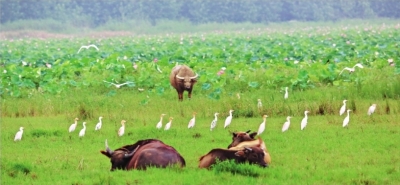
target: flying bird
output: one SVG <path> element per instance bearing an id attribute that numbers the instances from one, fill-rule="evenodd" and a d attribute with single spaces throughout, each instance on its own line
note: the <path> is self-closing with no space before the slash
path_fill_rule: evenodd
<path id="1" fill-rule="evenodd" d="M 370 116 L 374 113 L 376 108 L 376 104 L 372 104 L 369 108 L 367 114 Z"/>
<path id="2" fill-rule="evenodd" d="M 213 121 L 211 123 L 210 127 L 210 131 L 211 131 L 216 127 L 217 121 L 217 115 L 219 115 L 219 113 L 215 113 L 214 116 L 215 117 Z"/>
<path id="3" fill-rule="evenodd" d="M 287 131 L 289 129 L 290 125 L 290 118 L 292 117 L 288 116 L 287 119 L 287 121 L 283 124 L 282 131 L 283 132 Z"/>
<path id="4" fill-rule="evenodd" d="M 289 97 L 288 92 L 288 87 L 285 87 L 285 90 L 284 99 L 288 99 L 288 95 Z"/>
<path id="5" fill-rule="evenodd" d="M 135 82 L 130 82 L 130 81 L 123 83 L 119 84 L 111 83 L 113 82 L 108 82 L 104 80 L 102 80 L 106 83 L 108 83 L 115 86 L 116 88 L 120 88 L 121 86 L 134 83 Z"/>
<path id="6" fill-rule="evenodd" d="M 348 109 L 347 111 L 347 115 L 343 121 L 343 127 L 349 126 L 348 125 L 350 117 L 349 116 L 349 112 L 352 111 Z"/>
<path id="7" fill-rule="evenodd" d="M 225 122 L 224 127 L 225 128 L 231 124 L 232 118 L 232 112 L 235 110 L 231 110 L 229 111 L 230 115 L 226 118 Z"/>
<path id="8" fill-rule="evenodd" d="M 122 120 L 121 123 L 122 126 L 119 128 L 118 132 L 118 136 L 120 136 L 121 137 L 124 133 L 125 129 L 125 125 L 126 121 L 124 120 Z"/>
<path id="9" fill-rule="evenodd" d="M 161 120 L 157 123 L 156 128 L 158 129 L 162 128 L 162 123 L 163 117 L 167 114 L 161 114 L 160 119 Z"/>
<path id="10" fill-rule="evenodd" d="M 170 117 L 169 120 L 169 122 L 165 125 L 164 130 L 169 130 L 171 126 L 173 118 L 174 117 Z"/>
<path id="11" fill-rule="evenodd" d="M 77 123 L 79 119 L 77 118 L 75 118 L 75 120 L 73 124 L 71 124 L 71 126 L 69 128 L 69 132 L 72 132 L 76 129 Z"/>
<path id="12" fill-rule="evenodd" d="M 19 131 L 17 132 L 15 136 L 14 141 L 20 141 L 22 138 L 23 131 L 24 127 L 20 127 Z"/>
<path id="13" fill-rule="evenodd" d="M 354 64 L 356 65 L 351 68 L 347 67 L 346 67 L 341 71 L 339 75 L 341 75 L 344 70 L 347 70 L 351 73 L 355 71 L 355 67 L 364 68 L 360 63 L 356 63 L 358 64 Z"/>
<path id="14" fill-rule="evenodd" d="M 99 122 L 96 124 L 95 129 L 96 130 L 100 130 L 102 125 L 102 118 L 104 117 L 100 116 L 99 118 Z"/>
<path id="15" fill-rule="evenodd" d="M 79 137 L 83 137 L 85 135 L 86 127 L 86 122 L 83 122 L 83 129 L 81 129 L 79 133 Z"/>
<path id="16" fill-rule="evenodd" d="M 188 126 L 189 129 L 194 127 L 195 125 L 195 118 L 196 112 L 193 112 L 193 118 L 189 121 Z"/>
<path id="17" fill-rule="evenodd" d="M 266 124 L 266 119 L 268 116 L 267 115 L 263 115 L 263 122 L 259 125 L 259 129 L 258 130 L 257 135 L 260 135 L 264 132 Z"/>
<path id="18" fill-rule="evenodd" d="M 341 116 L 345 111 L 346 109 L 346 101 L 348 100 L 343 100 L 343 103 L 342 107 L 341 107 L 339 112 Z"/>
<path id="19" fill-rule="evenodd" d="M 94 44 L 85 46 L 84 45 L 80 47 L 80 48 L 77 53 L 78 53 L 82 50 L 80 49 L 88 49 L 92 47 L 96 49 L 98 51 L 99 51 L 98 47 L 95 45 Z"/>
<path id="20" fill-rule="evenodd" d="M 301 130 L 302 130 L 306 127 L 308 119 L 307 113 L 308 113 L 310 112 L 306 110 L 305 113 L 304 111 L 305 117 L 302 119 L 301 124 Z"/>

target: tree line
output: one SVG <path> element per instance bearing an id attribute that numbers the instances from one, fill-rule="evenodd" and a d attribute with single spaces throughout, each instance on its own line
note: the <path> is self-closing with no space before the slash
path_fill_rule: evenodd
<path id="1" fill-rule="evenodd" d="M 110 21 L 143 20 L 148 21 L 155 26 L 159 20 L 173 20 L 178 21 L 187 20 L 195 24 L 209 23 L 214 22 L 220 23 L 229 22 L 239 23 L 243 22 L 262 23 L 266 24 L 270 22 L 282 22 L 294 20 L 301 21 L 335 21 L 343 19 L 372 18 L 376 17 L 395 18 L 400 18 L 400 1 L 396 0 L 90 0 L 59 0 L 55 1 L 51 0 L 0 0 L 0 22 L 5 23 L 20 20 L 30 20 L 53 19 L 59 21 L 94 27 L 104 24 Z"/>

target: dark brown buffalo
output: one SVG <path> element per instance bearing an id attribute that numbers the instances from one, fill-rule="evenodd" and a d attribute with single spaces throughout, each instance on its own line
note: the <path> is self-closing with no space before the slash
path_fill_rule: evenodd
<path id="1" fill-rule="evenodd" d="M 271 163 L 271 157 L 266 146 L 264 142 L 261 138 L 257 139 L 255 139 L 255 136 L 258 134 L 255 132 L 249 134 L 250 130 L 246 132 L 239 132 L 233 133 L 232 142 L 228 147 L 228 149 L 233 150 L 243 149 L 245 147 L 260 145 L 260 146 L 264 151 L 265 157 L 264 155 L 264 160 L 269 166 Z"/>
<path id="2" fill-rule="evenodd" d="M 188 91 L 188 97 L 190 100 L 193 87 L 193 86 L 197 81 L 197 79 L 195 79 L 199 76 L 193 72 L 192 69 L 185 65 L 176 65 L 172 70 L 170 76 L 170 81 L 171 85 L 175 88 L 178 94 L 179 101 L 183 101 L 183 93 L 185 90 Z"/>
<path id="3" fill-rule="evenodd" d="M 199 163 L 199 168 L 210 168 L 212 165 L 217 163 L 218 161 L 233 160 L 238 163 L 243 163 L 248 162 L 251 164 L 257 164 L 263 167 L 266 167 L 267 165 L 263 159 L 264 159 L 264 152 L 261 148 L 257 147 L 245 147 L 244 149 L 240 150 L 232 150 L 222 149 L 216 148 L 218 149 L 213 149 L 208 153 L 200 158 Z"/>
<path id="4" fill-rule="evenodd" d="M 162 141 L 154 139 L 148 139 L 146 140 L 138 140 L 135 144 L 131 145 L 127 145 L 117 149 L 113 152 L 108 146 L 107 139 L 105 143 L 106 147 L 106 151 L 102 150 L 101 153 L 110 158 L 112 166 L 111 167 L 111 171 L 118 169 L 128 170 L 135 169 L 142 169 L 144 170 L 148 167 L 157 167 L 164 168 L 171 165 L 178 165 L 183 168 L 186 165 L 183 157 L 172 147 L 163 143 Z"/>

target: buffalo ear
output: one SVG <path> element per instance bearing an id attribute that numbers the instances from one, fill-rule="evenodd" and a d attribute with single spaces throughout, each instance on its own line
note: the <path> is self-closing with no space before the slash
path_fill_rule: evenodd
<path id="1" fill-rule="evenodd" d="M 257 132 L 254 132 L 250 134 L 250 136 L 253 140 L 257 134 Z"/>
<path id="2" fill-rule="evenodd" d="M 113 157 L 107 152 L 103 150 L 99 151 L 104 155 L 108 157 L 109 158 Z"/>
<path id="3" fill-rule="evenodd" d="M 240 150 L 242 151 L 238 151 L 234 154 L 237 156 L 242 157 L 245 155 L 244 151 Z"/>
<path id="4" fill-rule="evenodd" d="M 233 137 L 237 137 L 237 133 L 234 132 L 232 133 Z"/>

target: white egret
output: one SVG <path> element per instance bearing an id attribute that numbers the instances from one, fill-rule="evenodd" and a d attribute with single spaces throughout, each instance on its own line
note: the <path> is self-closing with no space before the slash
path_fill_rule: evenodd
<path id="1" fill-rule="evenodd" d="M 161 120 L 157 123 L 156 128 L 158 129 L 162 128 L 162 123 L 163 117 L 167 114 L 161 114 L 160 119 Z"/>
<path id="2" fill-rule="evenodd" d="M 283 124 L 282 131 L 283 132 L 287 131 L 289 129 L 290 125 L 290 118 L 292 117 L 288 116 L 287 119 L 287 121 Z"/>
<path id="3" fill-rule="evenodd" d="M 225 128 L 231 124 L 232 118 L 232 112 L 235 110 L 231 110 L 229 111 L 230 115 L 226 118 L 225 122 L 224 127 Z"/>
<path id="4" fill-rule="evenodd" d="M 169 120 L 169 122 L 165 125 L 164 130 L 169 130 L 171 126 L 173 118 L 174 117 L 170 117 Z"/>
<path id="5" fill-rule="evenodd" d="M 302 130 L 306 127 L 308 119 L 307 113 L 308 113 L 310 112 L 306 110 L 304 113 L 305 117 L 302 119 L 301 124 L 301 130 Z"/>
<path id="6" fill-rule="evenodd" d="M 96 130 L 100 130 L 102 125 L 102 118 L 104 117 L 100 116 L 99 118 L 99 122 L 96 124 L 95 129 Z"/>
<path id="7" fill-rule="evenodd" d="M 219 115 L 219 113 L 215 113 L 214 116 L 215 117 L 213 121 L 211 123 L 210 127 L 210 131 L 211 131 L 216 127 L 217 121 L 217 115 Z"/>
<path id="8" fill-rule="evenodd" d="M 79 137 L 83 137 L 85 135 L 86 127 L 86 122 L 83 122 L 83 129 L 81 129 L 79 133 Z"/>
<path id="9" fill-rule="evenodd" d="M 69 132 L 72 132 L 76 129 L 77 123 L 79 119 L 77 118 L 75 118 L 75 120 L 73 124 L 71 124 L 71 126 L 69 128 Z"/>
<path id="10" fill-rule="evenodd" d="M 133 83 L 135 82 L 131 82 L 129 81 L 124 83 L 118 84 L 117 84 L 110 82 L 106 82 L 108 81 L 103 80 L 103 82 L 109 83 L 113 85 L 117 88 L 120 88 L 121 86 Z"/>
<path id="11" fill-rule="evenodd" d="M 288 95 L 289 97 L 288 92 L 288 87 L 285 87 L 285 90 L 284 99 L 288 99 Z"/>
<path id="12" fill-rule="evenodd" d="M 188 126 L 189 129 L 194 127 L 195 125 L 195 118 L 196 112 L 193 112 L 193 118 L 189 121 Z"/>
<path id="13" fill-rule="evenodd" d="M 262 108 L 262 104 L 261 99 L 256 100 L 258 101 L 257 105 L 258 109 L 261 109 Z"/>
<path id="14" fill-rule="evenodd" d="M 77 53 L 78 53 L 82 50 L 80 49 L 88 49 L 92 47 L 96 49 L 98 51 L 99 51 L 98 47 L 96 45 L 92 44 L 90 45 L 84 46 L 84 45 L 80 47 L 80 48 Z"/>
<path id="15" fill-rule="evenodd" d="M 15 141 L 21 140 L 22 138 L 23 131 L 24 127 L 20 127 L 19 131 L 16 133 L 14 140 Z"/>
<path id="16" fill-rule="evenodd" d="M 373 114 L 376 108 L 376 104 L 373 104 L 369 107 L 368 112 L 367 114 L 369 115 L 369 116 Z"/>
<path id="17" fill-rule="evenodd" d="M 349 120 L 350 119 L 349 112 L 352 111 L 348 109 L 347 111 L 347 115 L 343 121 L 343 127 L 344 127 L 348 126 Z"/>
<path id="18" fill-rule="evenodd" d="M 126 121 L 124 120 L 122 120 L 121 123 L 122 126 L 119 128 L 118 132 L 118 136 L 120 136 L 121 137 L 124 133 L 125 129 L 125 125 Z"/>
<path id="19" fill-rule="evenodd" d="M 346 67 L 341 71 L 339 75 L 341 75 L 344 70 L 347 70 L 351 73 L 355 71 L 355 67 L 364 68 L 360 63 L 356 63 L 358 64 L 354 64 L 356 65 L 351 68 L 347 67 Z"/>
<path id="20" fill-rule="evenodd" d="M 346 109 L 346 101 L 348 100 L 343 100 L 343 104 L 341 108 L 340 107 L 340 112 L 339 112 L 341 116 L 345 111 Z"/>
<path id="21" fill-rule="evenodd" d="M 259 129 L 258 130 L 257 135 L 260 135 L 264 132 L 266 124 L 266 119 L 268 116 L 267 115 L 263 115 L 263 122 L 259 125 Z"/>

